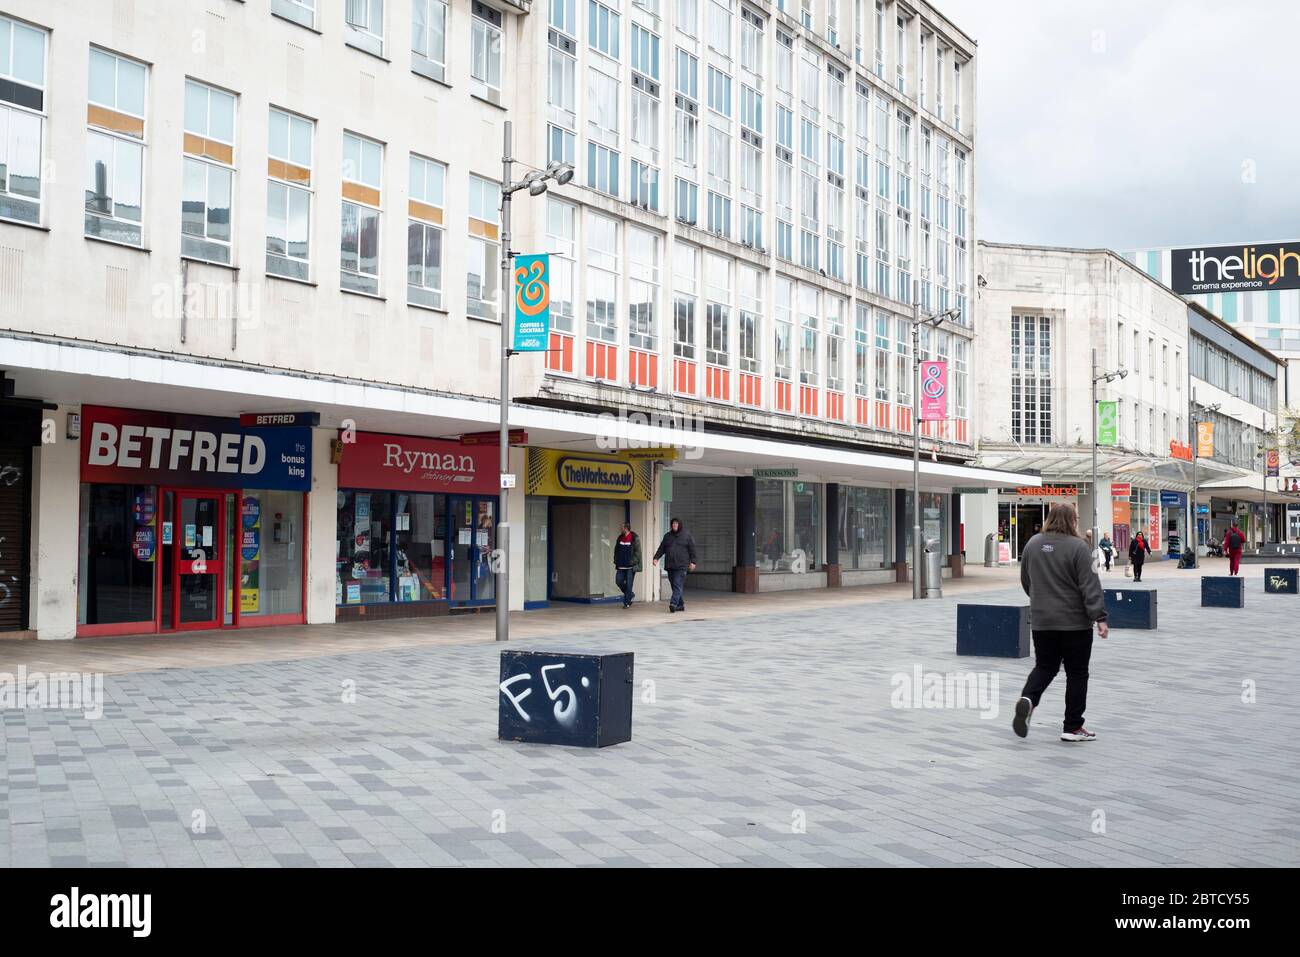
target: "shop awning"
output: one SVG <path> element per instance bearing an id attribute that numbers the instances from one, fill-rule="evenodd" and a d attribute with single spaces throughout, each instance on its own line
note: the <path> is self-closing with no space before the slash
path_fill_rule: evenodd
<path id="1" fill-rule="evenodd" d="M 92 404 L 224 416 L 244 413 L 308 410 L 319 413 L 322 427 L 339 427 L 348 419 L 359 430 L 441 438 L 495 429 L 500 407 L 492 400 L 284 370 L 259 369 L 224 362 L 10 334 L 0 336 L 0 365 L 21 381 L 24 391 L 66 404 Z M 741 474 L 753 468 L 794 468 L 814 481 L 906 483 L 912 478 L 911 457 L 712 432 L 706 420 L 697 431 L 693 422 L 682 427 L 646 426 L 631 431 L 634 438 L 652 447 L 676 446 L 683 450 L 674 468 Z M 528 431 L 529 445 L 601 452 L 600 436 L 609 430 L 609 420 L 589 413 L 513 405 L 509 425 Z M 991 488 L 1037 484 L 1038 476 L 1014 469 L 975 466 L 936 461 L 923 453 L 920 462 L 921 483 L 927 491 L 946 491 L 960 487 Z"/>
<path id="2" fill-rule="evenodd" d="M 1201 488 L 1200 495 L 1203 500 L 1211 497 L 1219 499 L 1262 504 L 1265 500 L 1265 494 L 1262 488 L 1242 485 L 1218 485 Z M 1266 501 L 1270 504 L 1300 504 L 1300 492 L 1279 491 L 1275 489 L 1268 489 Z"/>
<path id="3" fill-rule="evenodd" d="M 1079 449 L 1044 449 L 991 447 L 986 445 L 981 448 L 981 463 L 989 467 L 1018 471 L 1036 471 L 1050 481 L 1090 482 L 1092 477 L 1092 459 L 1090 446 Z M 1192 487 L 1192 461 L 1101 448 L 1098 453 L 1097 470 L 1099 481 L 1113 481 L 1148 484 L 1175 491 L 1190 491 Z M 1235 478 L 1245 474 L 1242 470 L 1208 459 L 1199 459 L 1196 466 L 1196 478 L 1202 488 L 1209 482 Z"/>

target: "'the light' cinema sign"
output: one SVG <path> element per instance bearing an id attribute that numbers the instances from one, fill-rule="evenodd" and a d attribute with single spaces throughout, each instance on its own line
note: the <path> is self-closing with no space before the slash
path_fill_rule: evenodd
<path id="1" fill-rule="evenodd" d="M 1175 292 L 1185 295 L 1243 291 L 1300 289 L 1300 241 L 1265 244 L 1177 249 L 1171 251 L 1171 285 Z"/>

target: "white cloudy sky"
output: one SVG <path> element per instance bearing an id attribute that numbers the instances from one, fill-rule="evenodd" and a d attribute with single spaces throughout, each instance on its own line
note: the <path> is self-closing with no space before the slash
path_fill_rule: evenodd
<path id="1" fill-rule="evenodd" d="M 1225 242 L 1300 239 L 1300 47 L 1300 4 L 1294 0 L 933 0 L 935 6 L 978 42 L 977 233 L 986 240 L 1129 249 Z"/>

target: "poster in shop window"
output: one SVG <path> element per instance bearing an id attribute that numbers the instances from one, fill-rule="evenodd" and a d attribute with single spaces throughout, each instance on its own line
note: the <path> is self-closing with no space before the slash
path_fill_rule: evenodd
<path id="1" fill-rule="evenodd" d="M 1148 506 L 1148 544 L 1153 552 L 1160 548 L 1160 507 L 1157 505 Z"/>
<path id="2" fill-rule="evenodd" d="M 242 501 L 240 519 L 240 556 L 241 562 L 240 585 L 240 614 L 254 614 L 260 612 L 260 524 L 261 512 L 260 501 L 255 495 L 245 495 Z"/>

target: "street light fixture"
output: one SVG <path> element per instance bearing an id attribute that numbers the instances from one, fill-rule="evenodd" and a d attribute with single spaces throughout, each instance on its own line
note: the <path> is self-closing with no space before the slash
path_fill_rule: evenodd
<path id="1" fill-rule="evenodd" d="M 504 123 L 501 192 L 501 246 L 500 313 L 501 340 L 499 423 L 499 485 L 503 486 L 509 470 L 509 382 L 508 361 L 513 353 L 511 346 L 509 312 L 512 286 L 511 201 L 514 193 L 527 189 L 530 196 L 540 196 L 548 190 L 548 181 L 553 180 L 562 185 L 570 182 L 575 172 L 570 164 L 553 162 L 544 170 L 532 170 L 518 182 L 512 182 L 512 123 L 507 119 Z M 496 542 L 498 558 L 495 588 L 496 612 L 496 641 L 507 641 L 509 636 L 508 616 L 510 544 L 507 488 L 501 487 L 500 491 Z"/>
<path id="2" fill-rule="evenodd" d="M 1116 380 L 1122 380 L 1128 375 L 1127 370 L 1122 368 L 1109 372 L 1097 373 L 1097 351 L 1094 347 L 1091 354 L 1092 421 L 1092 479 L 1091 488 L 1092 510 L 1092 548 L 1097 549 L 1099 540 L 1098 533 L 1099 500 L 1098 491 L 1098 452 L 1097 429 L 1098 407 L 1097 386 L 1099 382 L 1109 383 Z"/>
<path id="3" fill-rule="evenodd" d="M 913 280 L 912 298 L 913 314 L 910 320 L 912 332 L 913 388 L 913 478 L 912 501 L 913 516 L 912 537 L 912 566 L 913 600 L 923 598 L 921 589 L 922 553 L 919 490 L 920 415 L 921 363 L 919 348 L 919 334 L 921 325 L 928 324 L 936 328 L 945 320 L 959 318 L 962 310 L 954 308 L 941 313 L 925 317 L 920 316 L 919 291 L 919 280 Z"/>

